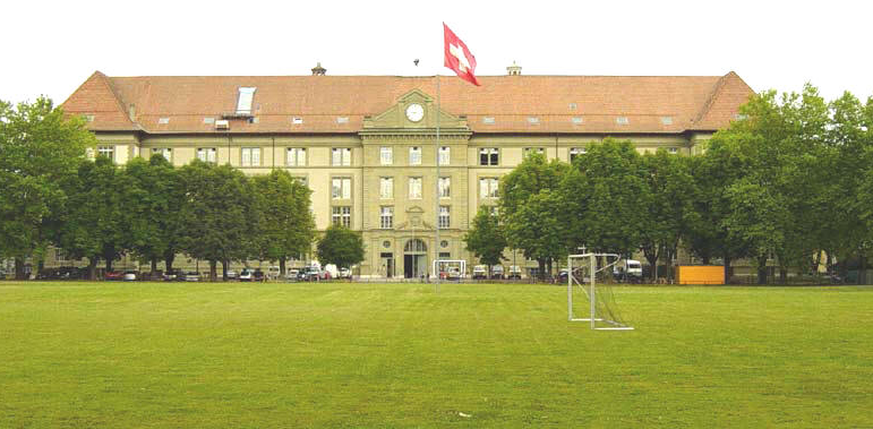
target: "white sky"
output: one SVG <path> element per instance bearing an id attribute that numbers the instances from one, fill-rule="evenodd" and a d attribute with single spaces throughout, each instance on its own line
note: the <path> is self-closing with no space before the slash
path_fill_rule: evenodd
<path id="1" fill-rule="evenodd" d="M 817 86 L 828 100 L 847 90 L 864 100 L 873 93 L 873 58 L 871 54 L 871 4 L 864 1 L 677 1 L 539 0 L 486 2 L 445 0 L 436 1 L 350 2 L 315 0 L 271 2 L 255 1 L 97 1 L 53 2 L 32 0 L 5 2 L 0 13 L 0 35 L 3 39 L 0 72 L 0 99 L 16 102 L 46 94 L 60 104 L 96 69 L 112 76 L 177 75 L 307 75 L 319 60 L 331 75 L 417 75 L 452 74 L 442 67 L 442 21 L 446 22 L 478 58 L 477 75 L 503 75 L 514 59 L 527 75 L 722 75 L 734 69 L 754 90 L 799 91 L 807 80 Z M 422 60 L 417 68 L 412 64 L 415 58 Z"/>

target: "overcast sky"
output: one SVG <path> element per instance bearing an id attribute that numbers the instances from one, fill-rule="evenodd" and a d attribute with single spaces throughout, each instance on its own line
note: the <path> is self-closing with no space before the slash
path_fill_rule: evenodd
<path id="1" fill-rule="evenodd" d="M 790 2 L 766 1 L 563 1 L 528 0 L 491 2 L 455 1 L 343 2 L 320 0 L 270 2 L 246 1 L 49 2 L 33 0 L 6 2 L 0 15 L 0 33 L 3 43 L 0 71 L 0 99 L 16 102 L 46 94 L 60 104 L 96 69 L 110 76 L 179 75 L 307 75 L 319 60 L 331 75 L 428 75 L 452 73 L 442 67 L 442 21 L 446 22 L 478 58 L 477 75 L 503 75 L 514 60 L 526 75 L 719 75 L 735 70 L 754 90 L 800 91 L 804 82 L 814 83 L 829 100 L 848 90 L 863 100 L 873 94 L 870 21 L 873 6 L 863 1 Z"/>

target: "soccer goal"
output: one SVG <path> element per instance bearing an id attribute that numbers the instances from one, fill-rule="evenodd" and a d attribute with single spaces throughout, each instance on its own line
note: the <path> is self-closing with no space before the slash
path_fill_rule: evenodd
<path id="1" fill-rule="evenodd" d="M 568 319 L 572 322 L 589 322 L 592 330 L 633 330 L 634 328 L 626 324 L 620 316 L 614 297 L 612 285 L 602 282 L 597 285 L 597 277 L 604 279 L 610 275 L 610 271 L 621 259 L 619 255 L 607 253 L 586 253 L 582 254 L 569 255 L 568 260 L 567 278 L 568 284 Z M 574 294 L 579 297 L 583 295 L 587 297 L 589 318 L 577 318 L 574 313 Z"/>

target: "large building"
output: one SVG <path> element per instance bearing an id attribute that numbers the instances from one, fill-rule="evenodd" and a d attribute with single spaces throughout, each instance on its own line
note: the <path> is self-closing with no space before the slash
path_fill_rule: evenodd
<path id="1" fill-rule="evenodd" d="M 159 153 L 179 167 L 197 158 L 210 162 L 228 163 L 250 174 L 262 174 L 279 167 L 304 180 L 313 191 L 312 204 L 318 230 L 336 222 L 363 232 L 367 254 L 359 272 L 361 276 L 415 277 L 429 271 L 434 258 L 472 260 L 461 240 L 479 206 L 495 203 L 500 177 L 520 163 L 531 150 L 566 161 L 584 154 L 586 145 L 611 137 L 631 139 L 641 153 L 664 148 L 672 153 L 687 154 L 701 150 L 701 144 L 738 115 L 738 108 L 754 91 L 734 72 L 717 77 L 524 76 L 517 66 L 509 67 L 507 76 L 481 76 L 481 88 L 450 77 L 416 77 L 378 76 L 328 76 L 320 65 L 307 76 L 170 77 L 110 77 L 96 71 L 62 105 L 68 113 L 84 116 L 100 142 L 97 151 L 121 163 Z M 520 255 L 507 254 L 519 265 L 527 265 Z M 440 228 L 439 242 L 435 242 L 435 228 Z"/>

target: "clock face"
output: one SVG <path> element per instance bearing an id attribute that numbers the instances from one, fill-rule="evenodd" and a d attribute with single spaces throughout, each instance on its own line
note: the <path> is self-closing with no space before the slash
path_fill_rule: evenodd
<path id="1" fill-rule="evenodd" d="M 423 119 L 424 113 L 424 109 L 422 105 L 418 104 L 410 104 L 406 110 L 406 115 L 409 120 L 413 122 L 417 122 Z"/>

